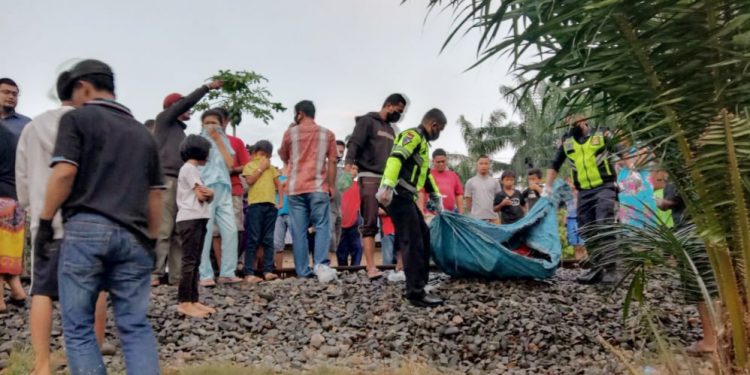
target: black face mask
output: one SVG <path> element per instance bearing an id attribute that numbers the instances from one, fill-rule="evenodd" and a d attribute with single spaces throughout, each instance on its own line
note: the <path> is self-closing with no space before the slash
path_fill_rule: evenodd
<path id="1" fill-rule="evenodd" d="M 399 121 L 401 117 L 401 113 L 397 112 L 390 112 L 386 117 L 386 121 L 390 123 L 395 123 Z"/>
<path id="2" fill-rule="evenodd" d="M 584 132 L 582 127 L 580 126 L 574 126 L 571 130 L 571 135 L 575 138 L 580 138 L 584 136 Z"/>
<path id="3" fill-rule="evenodd" d="M 438 139 L 440 135 L 441 131 L 438 127 L 433 127 L 429 136 L 428 135 L 428 140 L 430 141 L 434 141 Z"/>

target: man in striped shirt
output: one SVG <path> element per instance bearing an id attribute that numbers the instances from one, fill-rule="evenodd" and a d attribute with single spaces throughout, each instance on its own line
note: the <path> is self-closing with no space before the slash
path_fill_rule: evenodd
<path id="1" fill-rule="evenodd" d="M 336 272 L 329 267 L 328 251 L 331 239 L 330 216 L 330 205 L 333 189 L 335 189 L 337 154 L 335 135 L 329 130 L 315 123 L 315 106 L 310 100 L 304 100 L 294 106 L 294 123 L 284 134 L 279 152 L 282 161 L 289 166 L 287 189 L 290 222 L 293 244 L 293 252 L 296 272 L 299 277 L 310 277 L 315 273 L 323 282 Z M 309 267 L 307 235 L 308 223 L 315 228 L 315 242 L 313 254 L 314 268 Z"/>

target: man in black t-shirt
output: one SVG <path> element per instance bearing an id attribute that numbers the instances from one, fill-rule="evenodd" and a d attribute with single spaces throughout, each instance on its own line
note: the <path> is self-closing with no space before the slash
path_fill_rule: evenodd
<path id="1" fill-rule="evenodd" d="M 156 142 L 147 129 L 135 119 L 127 108 L 115 101 L 113 71 L 105 64 L 96 60 L 83 60 L 66 73 L 68 77 L 62 91 L 69 94 L 76 109 L 65 114 L 61 119 L 51 164 L 52 168 L 34 247 L 43 255 L 53 241 L 52 218 L 61 206 L 64 220 L 64 234 L 59 262 L 59 290 L 65 345 L 69 368 L 74 375 L 105 368 L 93 329 L 95 302 L 100 291 L 109 290 L 117 325 L 122 336 L 123 350 L 128 373 L 159 374 L 158 355 L 154 335 L 147 318 L 150 290 L 150 274 L 154 264 L 153 248 L 161 212 L 161 192 L 164 186 Z"/>
<path id="2" fill-rule="evenodd" d="M 501 177 L 501 182 L 502 190 L 495 195 L 494 202 L 494 211 L 500 213 L 501 224 L 510 224 L 519 220 L 525 215 L 526 209 L 525 210 L 526 202 L 521 192 L 515 189 L 516 176 L 515 172 L 509 171 L 504 171 Z"/>

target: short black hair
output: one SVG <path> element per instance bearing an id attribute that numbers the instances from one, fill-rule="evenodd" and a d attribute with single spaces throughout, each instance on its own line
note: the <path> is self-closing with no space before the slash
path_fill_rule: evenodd
<path id="1" fill-rule="evenodd" d="M 315 118 L 315 114 L 316 110 L 314 105 L 312 101 L 308 100 L 304 100 L 297 103 L 294 107 L 295 115 L 300 112 L 307 116 L 311 118 Z"/>
<path id="2" fill-rule="evenodd" d="M 533 168 L 529 170 L 528 169 L 527 176 L 537 175 L 536 176 L 541 179 L 542 177 L 542 173 L 540 169 L 538 168 Z"/>
<path id="3" fill-rule="evenodd" d="M 211 146 L 208 140 L 198 135 L 192 134 L 187 136 L 180 146 L 180 155 L 183 161 L 187 161 L 193 159 L 200 161 L 204 161 L 207 160 Z"/>
<path id="4" fill-rule="evenodd" d="M 69 90 L 68 85 L 70 77 L 69 72 L 65 71 L 59 75 L 56 83 L 56 87 L 57 95 L 60 101 L 66 101 L 72 99 L 72 90 Z"/>
<path id="5" fill-rule="evenodd" d="M 224 121 L 228 121 L 229 119 L 229 112 L 226 108 L 222 107 L 216 107 L 211 109 L 221 114 L 221 120 Z"/>
<path id="6" fill-rule="evenodd" d="M 342 146 L 346 147 L 346 143 L 342 140 L 336 140 L 336 144 Z"/>
<path id="7" fill-rule="evenodd" d="M 151 130 L 154 128 L 155 124 L 155 120 L 153 119 L 149 119 L 144 122 L 144 126 L 148 129 Z"/>
<path id="8" fill-rule="evenodd" d="M 222 113 L 218 111 L 215 109 L 210 109 L 206 111 L 201 115 L 201 121 L 202 123 L 205 119 L 205 118 L 213 116 L 218 118 L 220 122 L 222 122 L 224 118 L 223 119 Z"/>
<path id="9" fill-rule="evenodd" d="M 273 145 L 267 140 L 261 140 L 257 142 L 256 142 L 252 149 L 256 152 L 261 151 L 265 152 L 267 155 L 271 156 L 273 151 Z"/>
<path id="10" fill-rule="evenodd" d="M 480 155 L 477 159 L 477 160 L 484 159 L 490 159 L 490 157 L 488 155 L 484 154 Z"/>
<path id="11" fill-rule="evenodd" d="M 432 158 L 434 158 L 438 156 L 446 156 L 447 158 L 447 154 L 445 150 L 441 148 L 438 148 L 434 150 L 432 154 Z"/>
<path id="12" fill-rule="evenodd" d="M 434 121 L 438 123 L 440 125 L 444 125 L 447 123 L 447 119 L 443 112 L 440 109 L 434 108 L 428 111 L 424 116 L 422 120 L 423 123 L 430 121 Z"/>
<path id="13" fill-rule="evenodd" d="M 516 179 L 516 173 L 513 171 L 507 170 L 509 171 L 503 171 L 502 175 L 501 176 L 501 180 L 509 177 L 515 179 Z"/>
<path id="14" fill-rule="evenodd" d="M 90 83 L 96 90 L 105 91 L 111 93 L 115 93 L 115 86 L 113 77 L 105 74 L 96 73 L 84 75 L 76 79 L 74 83 L 80 81 L 84 81 Z"/>
<path id="15" fill-rule="evenodd" d="M 398 105 L 402 104 L 405 106 L 407 105 L 407 101 L 404 95 L 397 93 L 393 93 L 386 98 L 383 104 L 383 108 L 384 107 L 390 104 L 391 105 Z"/>
<path id="16" fill-rule="evenodd" d="M 18 88 L 18 86 L 15 81 L 10 78 L 4 77 L 5 78 L 0 78 L 0 85 L 3 84 L 9 85 L 14 87 Z"/>

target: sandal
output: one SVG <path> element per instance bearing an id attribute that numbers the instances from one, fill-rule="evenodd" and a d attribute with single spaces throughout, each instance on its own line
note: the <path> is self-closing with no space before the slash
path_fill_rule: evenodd
<path id="1" fill-rule="evenodd" d="M 273 273 L 267 273 L 263 275 L 265 276 L 264 277 L 265 281 L 271 281 L 275 280 L 279 278 L 279 276 Z"/>
<path id="2" fill-rule="evenodd" d="M 701 356 L 714 353 L 716 351 L 714 350 L 709 350 L 704 348 L 699 345 L 699 342 L 694 342 L 689 346 L 685 349 L 686 353 L 692 356 Z"/>
<path id="3" fill-rule="evenodd" d="M 368 279 L 372 281 L 375 280 L 382 278 L 384 275 L 382 272 L 378 271 L 374 272 L 376 273 L 369 273 L 368 271 Z"/>
<path id="4" fill-rule="evenodd" d="M 239 283 L 243 281 L 244 280 L 238 277 L 219 277 L 218 282 L 222 284 L 232 284 Z"/>
<path id="5" fill-rule="evenodd" d="M 9 297 L 7 303 L 14 306 L 21 308 L 25 308 L 26 306 L 26 298 L 18 299 L 11 297 Z"/>
<path id="6" fill-rule="evenodd" d="M 212 279 L 203 279 L 205 280 L 200 280 L 199 285 L 205 287 L 214 287 L 216 286 L 216 282 Z"/>
<path id="7" fill-rule="evenodd" d="M 262 278 L 252 275 L 248 276 L 247 275 L 244 279 L 244 282 L 251 284 L 256 284 L 261 282 L 264 281 Z"/>

